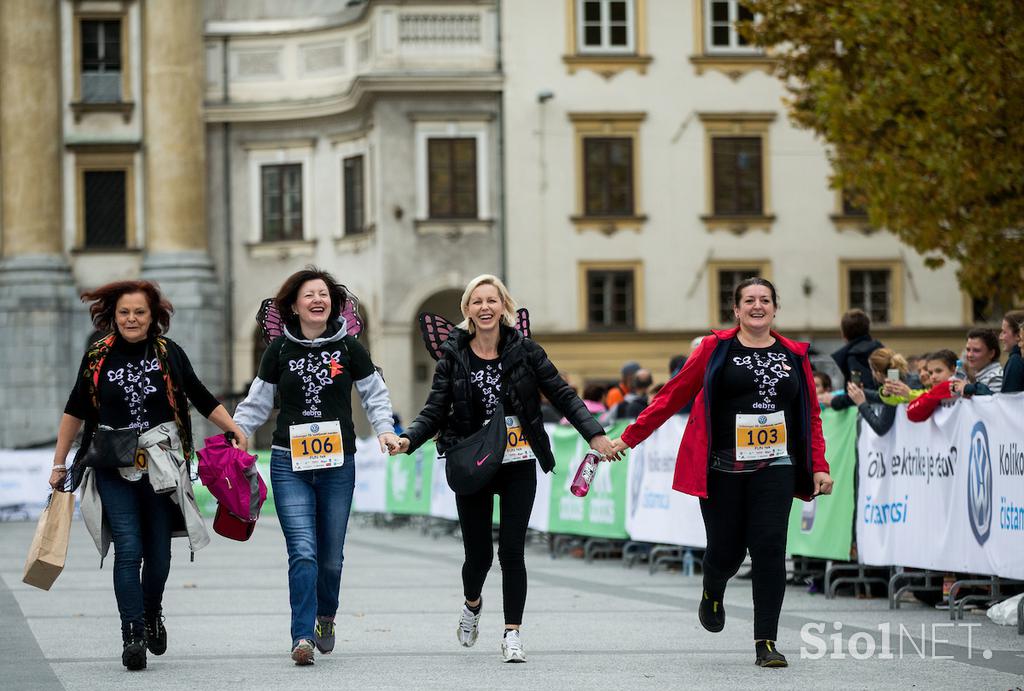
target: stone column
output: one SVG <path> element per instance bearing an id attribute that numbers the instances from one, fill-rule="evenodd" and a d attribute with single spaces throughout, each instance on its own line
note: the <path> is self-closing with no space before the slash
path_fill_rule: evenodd
<path id="1" fill-rule="evenodd" d="M 145 278 L 157 281 L 176 309 L 169 335 L 185 349 L 199 377 L 215 395 L 222 394 L 229 378 L 224 369 L 225 360 L 223 292 L 211 261 L 208 244 L 206 195 L 205 126 L 203 115 L 203 98 L 205 81 L 202 0 L 143 3 L 144 81 L 143 107 L 144 127 L 146 251 L 142 272 Z M 210 428 L 198 428 L 197 445 L 201 443 L 200 435 Z"/>
<path id="2" fill-rule="evenodd" d="M 0 224 L 2 231 L 2 258 L 0 268 L 0 376 L 0 448 L 22 447 L 52 442 L 88 333 L 80 334 L 81 312 L 69 267 L 63 252 L 62 229 L 61 150 L 63 141 L 61 121 L 59 0 L 3 0 L 0 4 Z"/>

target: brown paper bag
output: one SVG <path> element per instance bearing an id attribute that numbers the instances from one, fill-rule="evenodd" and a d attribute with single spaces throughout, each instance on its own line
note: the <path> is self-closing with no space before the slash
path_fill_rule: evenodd
<path id="1" fill-rule="evenodd" d="M 26 561 L 23 582 L 48 591 L 63 569 L 68 548 L 71 525 L 75 502 L 75 493 L 55 491 L 51 494 L 48 505 L 40 517 L 32 544 Z"/>

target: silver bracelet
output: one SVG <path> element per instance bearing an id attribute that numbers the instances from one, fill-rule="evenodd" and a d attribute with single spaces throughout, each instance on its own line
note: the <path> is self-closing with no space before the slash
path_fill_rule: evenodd
<path id="1" fill-rule="evenodd" d="M 54 470 L 67 470 L 67 469 L 66 465 L 62 464 L 58 465 L 53 465 L 52 468 Z"/>

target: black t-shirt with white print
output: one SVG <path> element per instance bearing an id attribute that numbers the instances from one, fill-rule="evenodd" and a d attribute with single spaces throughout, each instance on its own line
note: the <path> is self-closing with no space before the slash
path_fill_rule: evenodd
<path id="1" fill-rule="evenodd" d="M 469 352 L 471 389 L 472 393 L 472 417 L 473 426 L 477 428 L 482 427 L 496 411 L 499 402 L 503 402 L 501 377 L 502 369 L 500 358 L 490 359 L 481 358 L 473 352 L 470 347 Z"/>
<path id="2" fill-rule="evenodd" d="M 165 382 L 152 343 L 148 340 L 132 344 L 118 337 L 106 355 L 99 375 L 97 396 L 99 404 L 98 424 L 117 429 L 132 428 L 142 433 L 165 422 L 174 421 L 174 414 L 169 401 Z M 65 412 L 81 419 L 88 417 L 91 404 L 88 387 L 80 369 L 78 379 L 65 408 Z"/>
<path id="3" fill-rule="evenodd" d="M 100 425 L 117 429 L 130 427 L 142 432 L 174 419 L 174 412 L 170 402 L 163 372 L 160 368 L 152 338 L 136 343 L 131 343 L 118 336 L 104 358 L 97 382 L 98 411 L 94 410 L 91 394 L 91 383 L 87 369 L 90 361 L 88 352 L 83 356 L 74 385 L 63 412 L 82 420 L 94 420 Z M 208 418 L 220 404 L 198 378 L 186 354 L 168 338 L 166 345 L 171 354 L 167 365 L 177 362 L 181 370 L 171 372 L 172 379 L 199 413 Z"/>
<path id="4" fill-rule="evenodd" d="M 770 465 L 779 459 L 735 462 L 736 432 L 736 414 L 768 414 L 784 410 L 787 432 L 787 448 L 791 450 L 794 425 L 797 420 L 797 406 L 800 387 L 796 368 L 800 365 L 778 340 L 772 346 L 757 348 L 745 347 L 737 337 L 730 346 L 725 364 L 716 379 L 712 402 L 712 468 L 737 472 L 747 471 Z"/>
<path id="5" fill-rule="evenodd" d="M 280 396 L 281 406 L 272 440 L 273 445 L 289 449 L 290 425 L 336 420 L 340 422 L 344 452 L 353 455 L 356 449 L 351 403 L 353 382 L 374 374 L 374 367 L 368 352 L 354 337 L 346 336 L 335 340 L 321 341 L 311 348 L 282 336 L 272 342 L 262 359 L 258 376 L 266 382 L 277 385 Z M 332 324 L 329 329 L 338 328 Z"/>

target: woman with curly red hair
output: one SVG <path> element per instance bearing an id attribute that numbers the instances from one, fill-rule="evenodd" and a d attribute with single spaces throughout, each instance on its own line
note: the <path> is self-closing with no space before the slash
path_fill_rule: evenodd
<path id="1" fill-rule="evenodd" d="M 82 294 L 82 300 L 89 302 L 93 324 L 104 336 L 90 345 L 82 361 L 60 423 L 50 485 L 55 489 L 72 489 L 81 484 L 81 514 L 103 557 L 114 541 L 113 583 L 121 621 L 123 647 L 122 664 L 131 671 L 146 668 L 146 650 L 158 656 L 166 651 L 167 634 L 162 613 L 162 597 L 170 566 L 172 535 L 188 535 L 193 551 L 207 545 L 209 538 L 193 496 L 189 466 L 194 452 L 189 419 L 189 402 L 225 432 L 235 433 L 239 447 L 246 447 L 246 437 L 221 404 L 198 379 L 183 349 L 165 336 L 173 309 L 154 283 L 146 281 L 118 281 Z M 98 453 L 97 434 L 138 440 L 133 453 L 110 458 Z M 69 482 L 65 459 L 84 421 L 84 439 L 72 466 L 73 481 Z"/>

